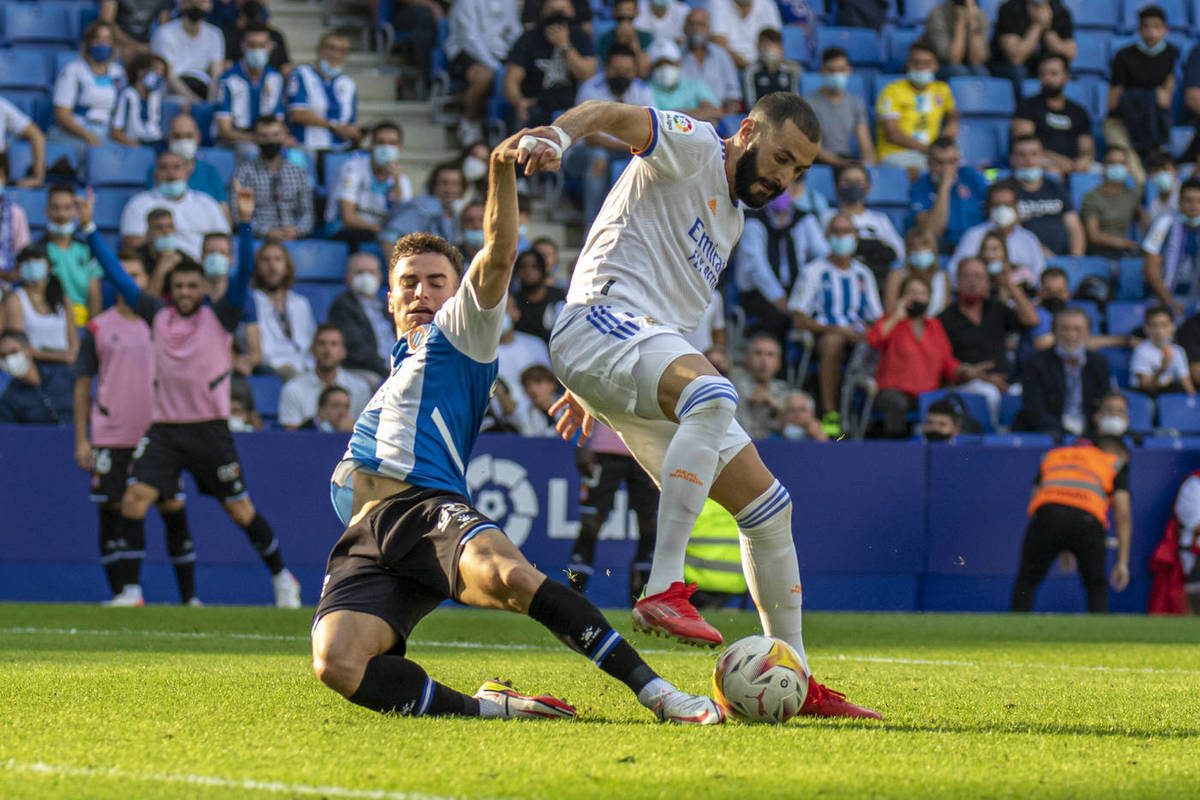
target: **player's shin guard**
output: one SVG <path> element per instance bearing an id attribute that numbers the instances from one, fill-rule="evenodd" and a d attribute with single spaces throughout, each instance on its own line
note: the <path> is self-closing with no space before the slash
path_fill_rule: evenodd
<path id="1" fill-rule="evenodd" d="M 738 400 L 737 392 L 727 379 L 713 375 L 703 375 L 690 382 L 681 393 L 674 410 L 680 423 L 664 454 L 656 540 L 652 569 L 645 589 L 649 596 L 668 590 L 672 583 L 682 580 L 687 541 L 708 495 L 717 467 L 721 442 L 733 419 Z"/>
<path id="2" fill-rule="evenodd" d="M 752 597 L 758 609 L 764 633 L 785 640 L 798 654 L 804 666 L 808 668 L 802 635 L 802 596 L 798 564 L 791 528 L 792 505 L 786 489 L 776 480 L 769 489 L 740 511 L 736 518 L 738 524 L 744 574 Z"/>
<path id="3" fill-rule="evenodd" d="M 188 604 L 195 596 L 195 560 L 194 544 L 190 534 L 186 511 L 182 508 L 176 511 L 165 511 L 159 512 L 165 525 L 167 551 L 177 579 L 181 603 Z"/>
<path id="4" fill-rule="evenodd" d="M 122 554 L 117 544 L 118 530 L 121 517 L 119 509 L 114 507 L 107 507 L 102 505 L 98 507 L 100 561 L 105 573 L 111 594 L 115 596 L 123 589 L 120 564 Z"/>
<path id="5" fill-rule="evenodd" d="M 140 585 L 140 572 L 145 553 L 145 519 L 134 519 L 120 515 L 116 531 L 116 544 L 122 555 L 115 571 L 122 587 L 133 585 Z"/>
<path id="6" fill-rule="evenodd" d="M 636 694 L 658 677 L 630 645 L 609 624 L 597 608 L 583 596 L 569 587 L 547 578 L 533 595 L 528 615 L 547 628 L 568 647 L 587 657 L 607 674 L 623 682 Z"/>
<path id="7" fill-rule="evenodd" d="M 272 575 L 276 575 L 285 568 L 279 550 L 279 544 L 270 526 L 260 514 L 256 513 L 253 519 L 243 529 L 253 546 L 269 569 Z"/>
<path id="8" fill-rule="evenodd" d="M 407 716 L 480 715 L 480 704 L 478 700 L 433 681 L 419 665 L 401 656 L 389 655 L 377 655 L 368 662 L 360 685 L 353 695 L 348 698 L 353 703 L 383 713 L 394 712 Z"/>

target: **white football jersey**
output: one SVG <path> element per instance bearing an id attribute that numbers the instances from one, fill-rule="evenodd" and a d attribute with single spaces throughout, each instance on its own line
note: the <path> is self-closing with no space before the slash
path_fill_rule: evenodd
<path id="1" fill-rule="evenodd" d="M 653 130 L 649 144 L 633 159 L 607 197 L 595 221 L 574 270 L 567 299 L 572 304 L 604 303 L 649 316 L 654 321 L 684 333 L 694 330 L 704 314 L 720 276 L 744 227 L 743 205 L 733 197 L 725 172 L 725 145 L 713 126 L 677 112 L 647 108 Z"/>

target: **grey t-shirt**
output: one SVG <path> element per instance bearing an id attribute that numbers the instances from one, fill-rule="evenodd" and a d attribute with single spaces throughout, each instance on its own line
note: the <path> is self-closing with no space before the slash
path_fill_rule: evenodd
<path id="1" fill-rule="evenodd" d="M 811 105 L 821 123 L 822 147 L 835 155 L 848 156 L 854 152 L 852 145 L 855 140 L 855 128 L 859 125 L 868 125 L 868 117 L 864 101 L 856 95 L 844 93 L 840 102 L 834 103 L 827 95 L 820 91 L 815 91 L 806 96 L 805 100 Z"/>
<path id="2" fill-rule="evenodd" d="M 960 6 L 948 0 L 931 9 L 926 20 L 926 26 L 921 37 L 923 41 L 932 47 L 942 65 L 948 64 L 950 51 Z M 990 39 L 990 23 L 986 13 L 977 6 L 970 20 L 969 35 L 977 36 L 986 44 Z"/>
<path id="3" fill-rule="evenodd" d="M 1114 194 L 1102 193 L 1099 186 L 1085 194 L 1081 204 L 1081 216 L 1085 221 L 1093 216 L 1098 219 L 1100 230 L 1105 235 L 1124 238 L 1129 236 L 1129 228 L 1135 217 L 1136 211 L 1140 205 L 1141 197 L 1138 191 L 1129 187 L 1122 187 L 1120 191 Z M 1093 247 L 1096 254 L 1105 256 L 1120 255 L 1107 248 Z"/>

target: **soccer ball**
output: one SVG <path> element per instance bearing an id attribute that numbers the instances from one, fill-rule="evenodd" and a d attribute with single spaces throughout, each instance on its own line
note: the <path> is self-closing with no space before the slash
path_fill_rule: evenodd
<path id="1" fill-rule="evenodd" d="M 731 716 L 746 722 L 783 723 L 796 715 L 803 704 L 808 690 L 809 677 L 795 651 L 782 640 L 764 635 L 751 635 L 734 642 L 720 656 L 713 674 L 714 698 Z"/>

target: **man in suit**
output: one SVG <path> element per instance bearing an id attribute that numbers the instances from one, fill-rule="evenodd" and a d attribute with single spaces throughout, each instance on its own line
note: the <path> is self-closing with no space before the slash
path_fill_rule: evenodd
<path id="1" fill-rule="evenodd" d="M 371 373 L 375 378 L 371 386 L 376 386 L 389 371 L 391 350 L 396 340 L 393 325 L 384 310 L 384 303 L 379 293 L 382 282 L 380 260 L 370 252 L 360 251 L 350 256 L 347 265 L 346 281 L 348 289 L 332 301 L 328 313 L 328 323 L 335 325 L 342 333 L 347 355 L 342 365 L 347 369 Z"/>
<path id="2" fill-rule="evenodd" d="M 1023 404 L 1016 420 L 1015 429 L 1048 433 L 1058 436 L 1084 434 L 1095 416 L 1101 400 L 1110 391 L 1110 367 L 1103 354 L 1087 351 L 1086 344 L 1090 329 L 1090 318 L 1082 309 L 1068 307 L 1057 313 L 1053 319 L 1054 347 L 1036 353 L 1026 363 L 1023 379 Z"/>

